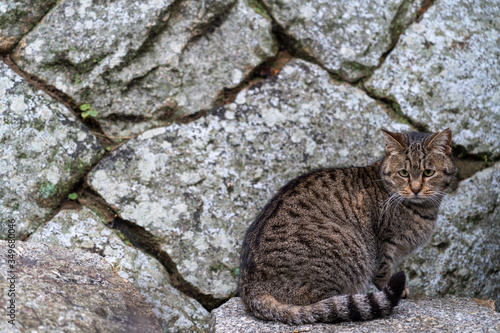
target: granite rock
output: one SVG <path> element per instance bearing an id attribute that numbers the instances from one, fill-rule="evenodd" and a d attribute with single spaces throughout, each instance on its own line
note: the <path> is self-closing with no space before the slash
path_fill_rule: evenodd
<path id="1" fill-rule="evenodd" d="M 381 127 L 396 131 L 409 128 L 391 120 L 382 108 L 362 91 L 349 85 L 332 81 L 326 71 L 315 65 L 300 60 L 291 60 L 278 75 L 240 92 L 233 103 L 216 109 L 210 114 L 193 122 L 150 130 L 131 140 L 102 160 L 88 175 L 88 182 L 122 218 L 144 228 L 158 238 L 164 250 L 176 264 L 183 278 L 204 293 L 224 298 L 235 293 L 238 273 L 240 248 L 245 231 L 258 212 L 277 190 L 287 182 L 298 175 L 316 168 L 371 163 L 384 155 Z"/>
<path id="2" fill-rule="evenodd" d="M 421 21 L 413 24 L 408 28 L 382 66 L 375 72 L 365 86 L 375 94 L 381 96 L 388 96 L 398 102 L 403 112 L 414 121 L 424 124 L 432 131 L 441 130 L 448 127 L 454 131 L 454 142 L 463 146 L 472 153 L 489 153 L 495 157 L 500 156 L 500 91 L 497 86 L 500 79 L 500 24 L 498 18 L 500 14 L 500 6 L 497 0 L 478 1 L 439 0 L 424 15 Z"/>
<path id="3" fill-rule="evenodd" d="M 100 254 L 110 263 L 118 274 L 132 283 L 144 298 L 146 303 L 151 307 L 162 325 L 164 332 L 205 332 L 208 326 L 208 313 L 198 302 L 185 296 L 170 285 L 170 279 L 164 267 L 154 258 L 129 245 L 125 244 L 118 234 L 105 226 L 97 214 L 86 208 L 79 210 L 64 210 L 59 213 L 50 221 L 41 227 L 26 241 L 63 246 L 72 249 L 80 249 Z"/>
<path id="4" fill-rule="evenodd" d="M 11 299 L 14 299 L 15 309 L 15 327 L 10 322 L 4 311 L 0 326 L 0 331 L 7 332 L 163 332 L 152 310 L 134 287 L 114 271 L 109 263 L 100 256 L 92 253 L 43 244 L 32 244 L 18 241 L 11 243 L 0 241 L 0 272 L 0 290 L 11 290 L 12 298 L 4 291 L 0 297 L 0 306 L 5 309 L 12 304 Z M 7 262 L 14 259 L 15 263 Z M 13 243 L 15 248 L 9 248 Z"/>
<path id="5" fill-rule="evenodd" d="M 234 298 L 212 312 L 209 333 L 244 333 L 256 332 L 263 333 L 286 332 L 312 332 L 316 333 L 339 332 L 354 332 L 358 333 L 387 332 L 494 332 L 500 331 L 500 313 L 494 312 L 491 308 L 479 305 L 469 298 L 435 298 L 422 297 L 415 299 L 403 300 L 390 316 L 375 320 L 363 322 L 346 322 L 338 324 L 314 324 L 295 326 L 274 322 L 264 321 L 257 319 L 246 312 L 240 298 Z"/>
<path id="6" fill-rule="evenodd" d="M 6 53 L 21 39 L 23 35 L 29 32 L 38 22 L 55 4 L 57 0 L 7 0 L 0 3 L 0 53 Z"/>
<path id="7" fill-rule="evenodd" d="M 114 135 L 128 136 L 142 132 L 146 129 L 164 124 L 173 117 L 181 117 L 212 108 L 222 90 L 239 85 L 253 68 L 277 52 L 277 46 L 271 34 L 271 22 L 251 9 L 245 0 L 196 0 L 176 1 L 160 0 L 138 1 L 124 0 L 94 4 L 88 0 L 60 2 L 38 26 L 22 40 L 16 49 L 13 58 L 22 69 L 38 76 L 81 103 L 88 103 L 99 112 L 98 118 L 105 132 Z"/>
<path id="8" fill-rule="evenodd" d="M 393 35 L 397 35 L 403 27 L 413 20 L 419 8 L 421 1 L 416 0 L 410 1 L 397 0 L 383 1 L 360 0 L 356 1 L 331 1 L 327 0 L 309 1 L 293 1 L 268 0 L 264 1 L 273 17 L 281 27 L 283 31 L 293 42 L 295 48 L 322 65 L 331 72 L 340 73 L 345 80 L 355 81 L 369 73 L 371 69 L 379 65 L 380 59 L 384 53 L 388 51 L 393 41 Z"/>
<path id="9" fill-rule="evenodd" d="M 0 209 L 2 219 L 14 219 L 16 223 L 16 238 L 24 238 L 45 220 L 51 212 L 67 195 L 70 188 L 81 178 L 86 168 L 94 165 L 104 152 L 99 142 L 79 120 L 66 108 L 41 91 L 36 91 L 25 81 L 0 61 L 0 149 L 2 156 L 0 160 Z M 5 239 L 7 234 L 6 223 L 1 223 L 0 228 L 0 238 Z"/>
<path id="10" fill-rule="evenodd" d="M 57 95 L 76 106 L 88 102 L 99 114 L 94 121 L 81 121 L 62 105 L 32 87 L 0 61 L 0 239 L 9 236 L 8 221 L 16 222 L 15 238 L 46 242 L 97 252 L 113 266 L 118 276 L 98 256 L 39 244 L 15 243 L 20 254 L 19 331 L 97 330 L 86 321 L 98 316 L 95 323 L 100 331 L 156 330 L 155 314 L 166 332 L 206 330 L 208 314 L 197 302 L 172 288 L 171 282 L 209 308 L 236 294 L 240 246 L 248 226 L 271 196 L 292 178 L 317 168 L 369 164 L 383 156 L 383 140 L 379 127 L 394 131 L 410 129 L 385 113 L 387 102 L 409 122 L 436 131 L 451 127 L 455 143 L 495 164 L 461 183 L 443 202 L 436 231 L 428 245 L 406 260 L 402 266 L 408 274 L 412 295 L 419 293 L 489 298 L 499 301 L 499 217 L 500 97 L 498 90 L 500 49 L 498 0 L 283 1 L 279 0 L 48 0 L 0 1 L 0 54 L 6 54 L 45 90 L 58 89 Z M 477 331 L 500 330 L 498 321 L 466 299 L 425 298 L 403 301 L 393 317 L 371 322 L 304 327 L 274 326 L 244 316 L 237 298 L 214 312 L 211 329 L 234 331 L 274 328 L 278 331 L 316 331 Z M 157 258 L 132 247 L 88 209 L 54 212 L 63 203 L 75 184 L 92 187 L 92 198 L 117 213 L 123 232 Z M 135 137 L 112 151 L 95 166 L 105 151 L 87 127 L 115 140 Z M 0 324 L 1 332 L 11 330 L 4 319 Z M 121 296 L 136 299 L 136 308 Z M 350 84 L 335 81 L 332 77 L 358 83 Z M 231 307 L 241 314 L 232 317 Z M 66 255 L 85 259 L 63 259 Z M 286 48 L 295 58 L 290 61 Z"/>
<path id="11" fill-rule="evenodd" d="M 500 162 L 493 166 L 477 173 L 472 177 L 461 182 L 455 192 L 445 197 L 442 203 L 437 223 L 437 227 L 428 245 L 406 260 L 402 266 L 409 276 L 409 283 L 411 292 L 442 296 L 447 295 L 454 295 L 495 299 L 500 293 Z"/>

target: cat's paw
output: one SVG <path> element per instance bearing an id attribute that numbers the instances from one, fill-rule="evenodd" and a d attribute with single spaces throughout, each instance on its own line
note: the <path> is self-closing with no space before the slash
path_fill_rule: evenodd
<path id="1" fill-rule="evenodd" d="M 405 286 L 405 288 L 402 293 L 401 295 L 401 299 L 405 299 L 409 298 L 410 294 L 410 292 L 408 288 L 408 287 Z"/>

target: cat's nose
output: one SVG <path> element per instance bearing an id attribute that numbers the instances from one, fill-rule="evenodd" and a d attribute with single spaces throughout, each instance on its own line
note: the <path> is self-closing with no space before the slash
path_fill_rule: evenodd
<path id="1" fill-rule="evenodd" d="M 413 179 L 410 183 L 410 188 L 412 192 L 416 195 L 417 194 L 421 191 L 422 187 L 422 183 L 417 180 L 418 179 Z"/>

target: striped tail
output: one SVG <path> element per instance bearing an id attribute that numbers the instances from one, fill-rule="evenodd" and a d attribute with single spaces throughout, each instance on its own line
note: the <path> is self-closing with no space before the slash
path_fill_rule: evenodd
<path id="1" fill-rule="evenodd" d="M 326 299 L 310 305 L 302 306 L 290 305 L 281 303 L 269 294 L 263 294 L 253 297 L 242 298 L 248 309 L 258 318 L 266 320 L 273 320 L 296 325 L 320 322 L 329 323 L 345 321 L 353 321 L 368 320 L 386 316 L 392 313 L 393 308 L 398 305 L 405 286 L 406 278 L 403 271 L 393 274 L 386 286 L 381 291 L 373 293 L 337 296 Z"/>

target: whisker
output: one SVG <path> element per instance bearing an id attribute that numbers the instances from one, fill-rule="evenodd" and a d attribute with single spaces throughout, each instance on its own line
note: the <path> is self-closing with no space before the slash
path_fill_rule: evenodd
<path id="1" fill-rule="evenodd" d="M 431 197 L 428 197 L 429 202 L 435 207 L 438 208 L 438 203 L 437 203 L 435 198 L 433 196 L 429 196 Z"/>
<path id="2" fill-rule="evenodd" d="M 379 218 L 379 222 L 382 219 L 386 212 L 388 203 L 390 201 L 394 195 L 391 195 L 390 197 L 383 202 L 382 207 L 382 212 Z"/>
<path id="3" fill-rule="evenodd" d="M 437 190 L 434 192 L 439 195 L 440 197 L 441 195 L 441 198 L 447 195 L 447 193 L 443 191 Z"/>
<path id="4" fill-rule="evenodd" d="M 436 190 L 435 190 L 433 194 L 430 197 L 429 195 L 429 199 L 433 204 L 436 208 L 438 208 L 440 204 L 446 193 L 442 191 Z"/>
<path id="5" fill-rule="evenodd" d="M 393 193 L 389 198 L 384 201 L 382 208 L 382 213 L 379 218 L 379 222 L 381 221 L 393 203 L 397 202 L 400 197 L 399 194 L 395 193 Z"/>
<path id="6" fill-rule="evenodd" d="M 440 203 L 441 204 L 443 197 L 444 199 L 445 194 L 446 193 L 444 193 L 440 191 L 438 192 L 434 195 L 432 196 L 436 201 L 438 203 L 438 207 Z"/>
<path id="7" fill-rule="evenodd" d="M 393 208 L 393 213 L 397 210 L 398 206 L 405 200 L 405 198 L 401 196 L 398 201 L 394 209 Z"/>

